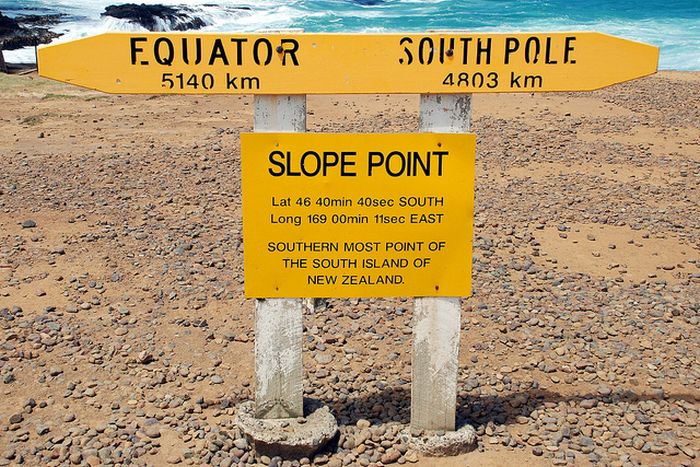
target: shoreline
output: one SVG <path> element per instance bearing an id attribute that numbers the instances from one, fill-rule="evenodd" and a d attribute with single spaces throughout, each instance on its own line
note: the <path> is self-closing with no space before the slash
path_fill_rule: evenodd
<path id="1" fill-rule="evenodd" d="M 5 64 L 8 69 L 8 74 L 20 74 L 20 75 L 38 71 L 36 63 L 21 63 L 5 62 Z"/>

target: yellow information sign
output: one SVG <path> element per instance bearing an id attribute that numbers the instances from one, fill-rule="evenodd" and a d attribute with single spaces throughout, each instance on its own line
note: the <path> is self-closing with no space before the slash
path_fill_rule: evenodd
<path id="1" fill-rule="evenodd" d="M 659 51 L 657 47 L 594 32 L 553 32 L 541 33 L 495 34 L 438 33 L 418 34 L 234 34 L 174 33 L 111 33 L 38 48 L 39 74 L 48 78 L 110 93 L 165 94 L 330 94 L 375 93 L 445 93 L 587 91 L 652 74 L 657 70 Z"/>
<path id="2" fill-rule="evenodd" d="M 241 135 L 242 157 L 245 295 L 258 298 L 293 297 L 469 296 L 471 292 L 471 256 L 475 158 L 475 134 L 355 134 L 249 133 Z"/>

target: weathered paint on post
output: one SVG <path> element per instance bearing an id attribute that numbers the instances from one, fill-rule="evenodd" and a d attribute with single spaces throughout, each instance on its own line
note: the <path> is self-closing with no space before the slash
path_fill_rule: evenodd
<path id="1" fill-rule="evenodd" d="M 303 372 L 301 356 L 302 344 L 302 299 L 265 299 L 256 301 L 255 346 L 256 368 L 256 418 L 293 418 L 303 416 Z"/>
<path id="2" fill-rule="evenodd" d="M 456 422 L 456 405 L 460 327 L 460 299 L 451 297 L 426 297 L 414 299 L 411 405 L 411 426 L 416 429 L 454 431 Z M 470 130 L 471 116 L 471 95 L 421 95 L 420 108 L 420 132 L 465 133 Z"/>
<path id="3" fill-rule="evenodd" d="M 255 336 L 256 382 L 256 417 L 268 419 L 273 418 L 295 418 L 303 416 L 302 318 L 303 304 L 302 299 L 285 298 L 277 299 L 256 300 Z M 306 95 L 272 95 L 270 96 L 255 96 L 254 109 L 254 131 L 261 132 L 306 132 Z"/>
<path id="4" fill-rule="evenodd" d="M 259 132 L 306 132 L 306 95 L 273 95 L 267 96 L 263 95 L 261 96 L 255 96 L 254 105 L 254 131 Z"/>
<path id="5" fill-rule="evenodd" d="M 469 133 L 471 125 L 471 95 L 467 94 L 450 95 L 446 94 L 433 94 L 427 95 L 423 94 L 420 100 L 420 113 L 419 128 L 421 132 L 442 133 Z"/>
<path id="6" fill-rule="evenodd" d="M 454 431 L 456 418 L 456 400 L 459 344 L 460 336 L 460 299 L 449 297 L 433 297 L 429 298 L 415 298 L 414 307 L 412 373 L 411 410 L 411 426 L 416 429 Z"/>

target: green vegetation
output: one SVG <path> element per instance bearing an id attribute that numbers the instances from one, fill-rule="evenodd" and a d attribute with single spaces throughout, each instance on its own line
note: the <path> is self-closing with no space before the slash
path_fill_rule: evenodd
<path id="1" fill-rule="evenodd" d="M 42 120 L 42 116 L 36 115 L 32 115 L 27 117 L 26 117 L 22 120 L 22 124 L 24 125 L 28 125 L 33 126 L 39 124 Z"/>
<path id="2" fill-rule="evenodd" d="M 50 89 L 59 91 L 70 89 L 68 86 L 58 83 L 39 77 L 34 74 L 24 75 L 16 75 L 0 73 L 0 92 L 13 91 L 20 89 L 24 89 L 28 91 L 32 91 L 40 89 Z"/>
<path id="3" fill-rule="evenodd" d="M 13 75 L 0 73 L 0 92 L 13 91 L 24 89 L 30 91 L 37 89 L 45 88 L 54 86 L 55 84 L 45 79 L 29 75 Z"/>
<path id="4" fill-rule="evenodd" d="M 73 99 L 78 98 L 81 96 L 70 94 L 52 93 L 48 93 L 42 97 L 42 100 L 57 99 Z"/>

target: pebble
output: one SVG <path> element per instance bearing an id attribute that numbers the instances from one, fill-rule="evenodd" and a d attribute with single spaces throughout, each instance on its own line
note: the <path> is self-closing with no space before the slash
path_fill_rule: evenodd
<path id="1" fill-rule="evenodd" d="M 397 462 L 400 457 L 401 457 L 401 453 L 397 450 L 392 448 L 393 449 L 390 449 L 385 453 L 381 456 L 381 462 L 386 465 L 391 464 Z"/>
<path id="2" fill-rule="evenodd" d="M 368 429 L 371 425 L 371 424 L 368 420 L 364 419 L 359 419 L 356 423 L 357 428 L 361 430 L 363 430 Z"/>
<path id="3" fill-rule="evenodd" d="M 158 438 L 162 435 L 161 434 L 159 427 L 156 425 L 147 425 L 142 428 L 142 430 L 146 436 L 153 439 Z"/>
<path id="4" fill-rule="evenodd" d="M 697 453 L 691 448 L 687 446 L 681 445 L 679 445 L 679 449 L 687 456 L 692 459 L 694 459 L 697 457 Z"/>
<path id="5" fill-rule="evenodd" d="M 325 365 L 331 363 L 333 359 L 332 355 L 323 353 L 317 353 L 315 356 L 316 361 L 321 364 Z"/>
<path id="6" fill-rule="evenodd" d="M 21 423 L 24 419 L 23 415 L 21 413 L 17 413 L 12 415 L 9 417 L 9 423 L 12 424 L 17 424 Z"/>
<path id="7" fill-rule="evenodd" d="M 581 408 L 586 409 L 591 409 L 597 406 L 598 404 L 597 400 L 593 399 L 584 399 L 579 404 Z"/>

